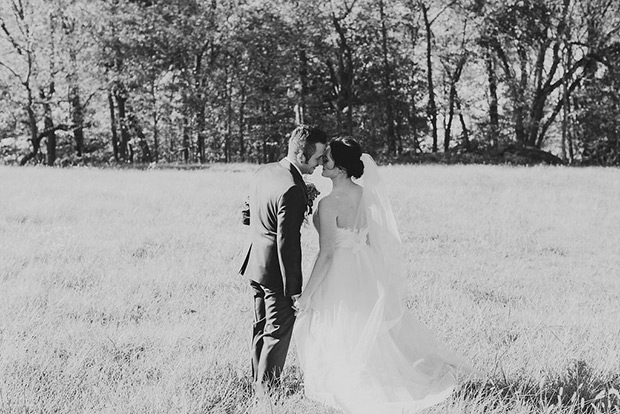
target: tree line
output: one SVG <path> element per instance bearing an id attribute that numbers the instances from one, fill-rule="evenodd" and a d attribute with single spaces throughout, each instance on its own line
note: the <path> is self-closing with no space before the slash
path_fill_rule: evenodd
<path id="1" fill-rule="evenodd" d="M 287 134 L 299 122 L 315 124 L 334 134 L 345 133 L 358 137 L 368 151 L 380 159 L 410 161 L 426 154 L 499 154 L 507 148 L 554 153 L 561 161 L 620 166 L 620 2 L 611 0 L 0 0 L 0 162 L 21 164 L 130 163 L 177 162 L 193 163 L 250 161 L 265 162 L 277 159 L 286 147 Z"/>

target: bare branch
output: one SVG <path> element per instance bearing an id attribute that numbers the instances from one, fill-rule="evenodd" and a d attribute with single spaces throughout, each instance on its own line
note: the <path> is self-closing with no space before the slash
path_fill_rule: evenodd
<path id="1" fill-rule="evenodd" d="M 21 20 L 21 23 L 25 22 L 25 17 L 24 8 L 21 0 L 18 1 L 19 4 L 19 8 L 13 0 L 12 3 L 14 14 L 18 29 L 25 38 L 28 38 L 28 28 L 26 25 L 26 31 L 24 31 L 24 29 L 20 23 Z"/>
<path id="2" fill-rule="evenodd" d="M 609 10 L 611 7 L 615 2 L 615 0 L 609 0 L 605 6 L 604 4 L 603 10 L 601 14 L 602 16 L 606 15 Z"/>
<path id="3" fill-rule="evenodd" d="M 442 14 L 456 3 L 456 1 L 452 1 L 443 8 L 435 17 L 430 20 L 431 27 L 436 20 L 436 19 L 440 17 L 441 15 Z"/>
<path id="4" fill-rule="evenodd" d="M 332 16 L 334 20 L 340 21 L 346 18 L 352 11 L 357 1 L 358 0 L 353 0 L 351 4 L 349 5 L 345 0 L 344 3 L 345 9 L 341 16 L 336 16 L 335 12 L 333 11 L 335 8 L 332 0 L 331 6 L 332 4 Z"/>
<path id="5" fill-rule="evenodd" d="M 93 97 L 97 95 L 100 92 L 102 92 L 106 90 L 106 88 L 104 87 L 99 87 L 101 88 L 96 88 L 87 98 L 80 106 L 83 108 L 87 106 Z"/>
<path id="6" fill-rule="evenodd" d="M 30 53 L 27 54 L 28 66 L 28 71 L 26 79 L 26 81 L 22 82 L 25 85 L 30 85 L 30 81 L 32 74 L 32 69 L 33 65 L 32 61 L 32 57 Z"/>
<path id="7" fill-rule="evenodd" d="M 18 0 L 19 8 L 17 6 L 13 0 L 12 3 L 14 10 L 18 17 L 22 20 L 24 20 L 24 10 L 22 0 Z"/>
<path id="8" fill-rule="evenodd" d="M 536 145 L 541 146 L 544 139 L 547 131 L 556 118 L 564 104 L 564 95 L 562 95 L 556 104 L 552 112 L 544 123 L 538 135 Z M 568 96 L 572 93 L 581 82 L 581 78 L 578 78 L 572 83 L 566 92 Z"/>
<path id="9" fill-rule="evenodd" d="M 12 68 L 0 61 L 0 66 L 5 68 L 14 76 L 19 79 L 20 83 L 24 84 L 24 82 L 20 75 L 15 72 Z"/>
<path id="10" fill-rule="evenodd" d="M 607 33 L 604 38 L 604 43 L 607 43 L 611 41 L 615 35 L 619 33 L 620 31 L 620 25 L 618 25 L 618 26 L 614 28 Z"/>
<path id="11" fill-rule="evenodd" d="M 23 49 L 15 40 L 11 34 L 6 26 L 4 19 L 3 20 L 1 16 L 0 19 L 0 27 L 5 34 L 6 34 L 7 38 L 12 45 L 20 55 L 23 55 Z"/>

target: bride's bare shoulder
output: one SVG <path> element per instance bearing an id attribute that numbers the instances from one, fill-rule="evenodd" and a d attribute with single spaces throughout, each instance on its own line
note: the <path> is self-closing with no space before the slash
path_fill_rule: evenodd
<path id="1" fill-rule="evenodd" d="M 319 201 L 318 208 L 323 211 L 336 209 L 335 208 L 338 202 L 337 198 L 334 194 L 330 193 Z"/>

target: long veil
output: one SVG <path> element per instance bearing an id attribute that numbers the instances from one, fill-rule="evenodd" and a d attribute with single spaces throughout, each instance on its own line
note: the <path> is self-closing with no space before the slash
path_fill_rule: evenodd
<path id="1" fill-rule="evenodd" d="M 396 222 L 383 181 L 379 173 L 377 165 L 372 157 L 368 154 L 364 153 L 361 158 L 364 165 L 364 174 L 357 182 L 364 187 L 363 199 L 366 208 L 370 210 L 372 222 L 367 223 L 372 226 L 378 235 L 382 235 L 391 240 L 400 244 L 400 237 Z"/>
<path id="2" fill-rule="evenodd" d="M 407 274 L 404 264 L 404 254 L 400 236 L 394 215 L 384 183 L 379 173 L 377 165 L 369 154 L 363 154 L 364 173 L 359 183 L 364 187 L 362 201 L 356 220 L 356 226 L 365 226 L 368 230 L 368 241 L 376 263 L 381 271 L 374 274 L 378 288 L 382 296 L 379 320 L 375 322 L 369 320 L 369 325 L 374 324 L 374 334 L 379 335 L 393 329 L 398 329 L 423 334 L 416 337 L 412 336 L 411 340 L 417 340 L 419 346 L 425 348 L 429 354 L 434 354 L 454 369 L 453 373 L 466 377 L 473 378 L 479 375 L 468 362 L 437 340 L 433 331 L 406 313 L 405 294 L 408 290 L 406 279 Z"/>
<path id="3" fill-rule="evenodd" d="M 391 298 L 398 297 L 402 299 L 403 294 L 406 290 L 406 281 L 403 261 L 404 259 L 400 236 L 391 204 L 382 178 L 379 173 L 378 167 L 373 158 L 368 154 L 364 153 L 361 158 L 364 165 L 364 174 L 358 182 L 363 188 L 362 202 L 356 218 L 356 228 L 366 228 L 368 232 L 368 243 L 375 258 L 380 264 L 381 272 L 376 273 L 377 283 L 381 292 Z M 401 317 L 404 310 L 404 303 L 390 303 L 385 310 L 384 321 L 394 321 Z"/>

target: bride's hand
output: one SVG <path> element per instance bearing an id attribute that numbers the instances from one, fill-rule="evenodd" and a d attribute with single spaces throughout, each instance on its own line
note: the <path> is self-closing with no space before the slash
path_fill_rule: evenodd
<path id="1" fill-rule="evenodd" d="M 293 297 L 292 295 L 293 303 L 292 308 L 294 309 L 295 313 L 295 315 L 297 315 L 303 310 L 301 305 L 300 298 L 301 300 L 301 295 L 294 295 Z"/>

